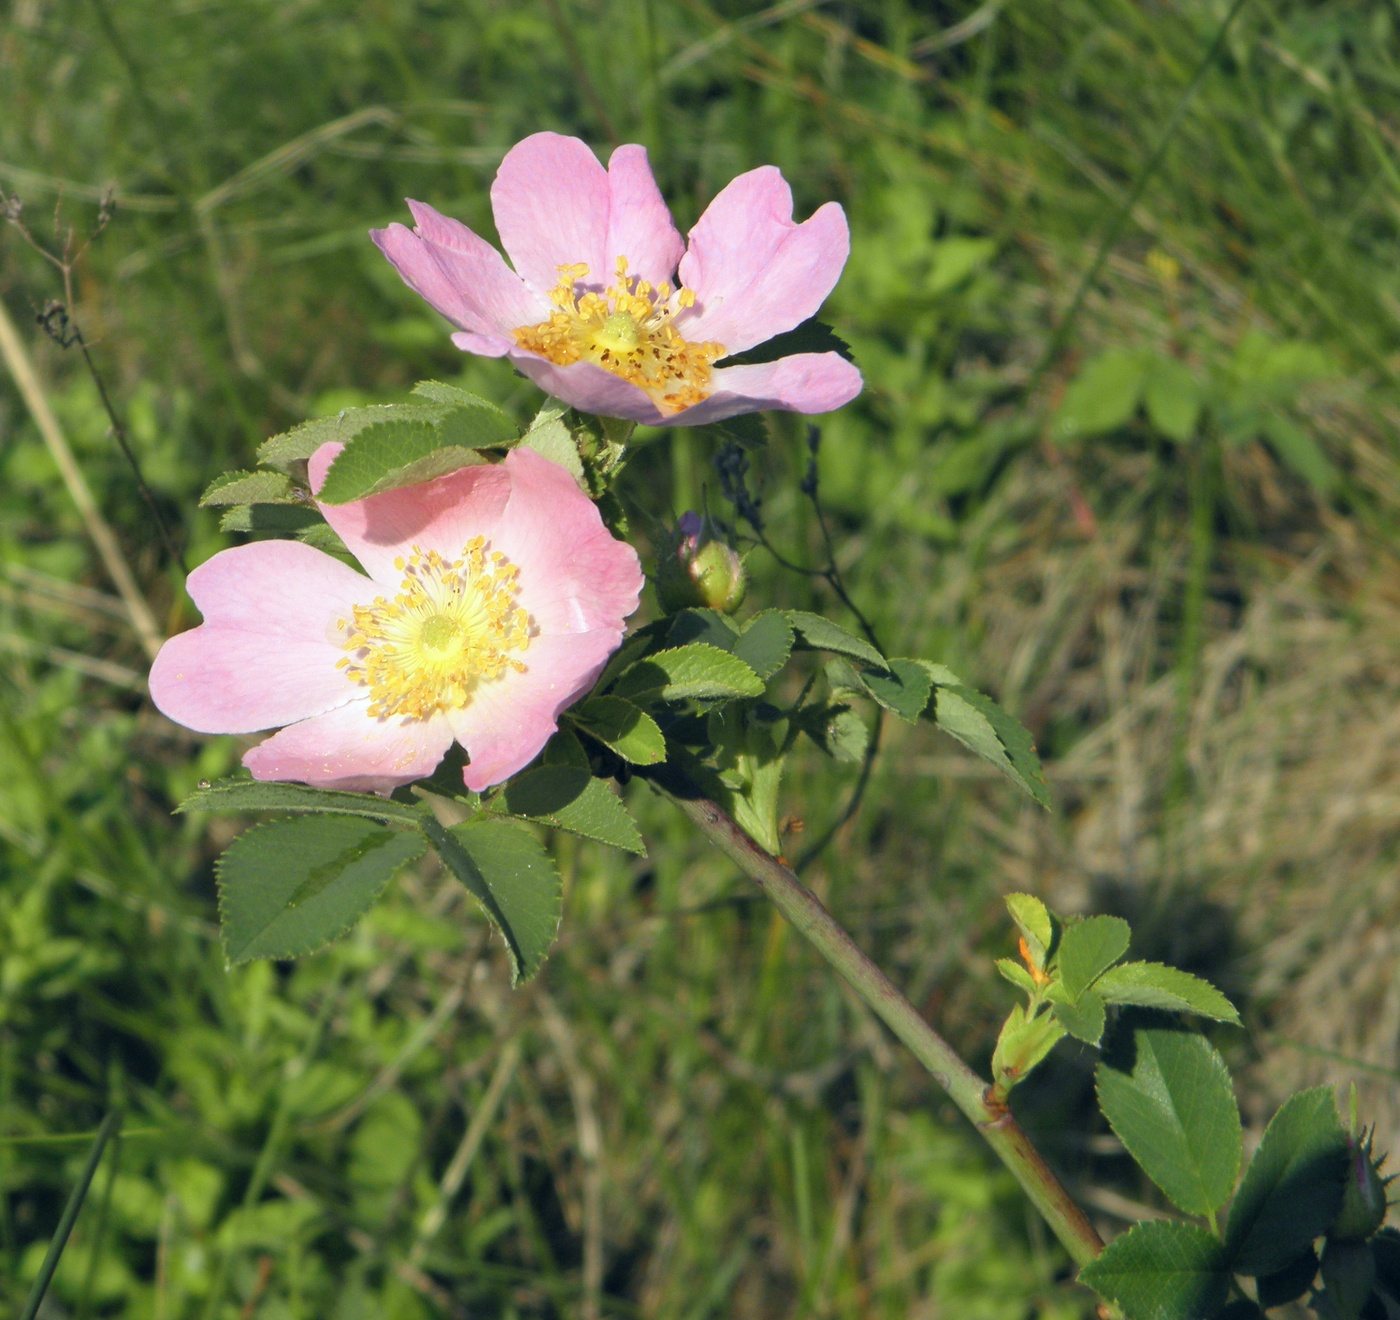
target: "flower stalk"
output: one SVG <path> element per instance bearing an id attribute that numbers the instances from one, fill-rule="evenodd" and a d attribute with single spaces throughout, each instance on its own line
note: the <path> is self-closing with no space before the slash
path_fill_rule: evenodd
<path id="1" fill-rule="evenodd" d="M 970 1068 L 858 946 L 794 872 L 759 847 L 720 806 L 702 797 L 683 796 L 677 785 L 669 785 L 672 798 L 713 844 L 750 877 L 786 918 L 912 1052 L 1002 1160 L 1078 1266 L 1084 1267 L 1104 1249 L 1102 1239 L 1039 1153 L 1008 1108 L 988 1102 L 988 1083 Z"/>

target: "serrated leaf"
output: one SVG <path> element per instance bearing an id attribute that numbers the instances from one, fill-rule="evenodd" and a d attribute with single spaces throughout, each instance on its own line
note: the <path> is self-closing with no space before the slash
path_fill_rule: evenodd
<path id="1" fill-rule="evenodd" d="M 932 678 L 919 660 L 908 659 L 891 659 L 886 662 L 887 670 L 866 669 L 860 673 L 860 679 L 867 692 L 881 705 L 909 724 L 916 723 L 928 703 L 932 688 Z"/>
<path id="2" fill-rule="evenodd" d="M 1111 349 L 1088 360 L 1065 391 L 1050 429 L 1051 438 L 1062 443 L 1110 432 L 1124 425 L 1132 418 L 1142 397 L 1146 378 L 1147 362 L 1140 350 Z"/>
<path id="3" fill-rule="evenodd" d="M 1184 443 L 1194 436 L 1199 425 L 1203 402 L 1201 388 L 1190 368 L 1178 358 L 1163 355 L 1153 358 L 1149 367 L 1144 388 L 1144 402 L 1149 420 L 1160 433 L 1179 443 Z"/>
<path id="4" fill-rule="evenodd" d="M 297 530 L 295 534 L 297 539 L 304 543 L 327 553 L 350 557 L 350 552 L 339 534 L 325 522 L 319 521 Z"/>
<path id="5" fill-rule="evenodd" d="M 1074 1003 L 1058 1002 L 1052 1004 L 1052 1011 L 1069 1034 L 1086 1043 L 1097 1046 L 1102 1038 L 1106 1022 L 1105 1002 L 1091 990 L 1085 990 Z"/>
<path id="6" fill-rule="evenodd" d="M 707 700 L 762 696 L 764 681 L 747 665 L 732 654 L 706 643 L 694 644 L 653 652 L 626 671 L 613 687 L 615 695 L 626 698 L 641 697 L 649 701 Z"/>
<path id="7" fill-rule="evenodd" d="M 932 717 L 937 726 L 987 760 L 1043 807 L 1050 808 L 1048 786 L 1031 736 L 1017 720 L 984 694 L 962 685 L 946 666 L 920 661 L 934 682 Z"/>
<path id="8" fill-rule="evenodd" d="M 346 932 L 380 893 L 397 870 L 423 854 L 425 843 L 418 832 L 394 831 L 369 821 L 345 816 L 322 815 L 273 822 L 246 830 L 217 861 L 221 926 L 226 955 L 231 965 L 257 958 L 288 958 L 311 952 Z"/>
<path id="9" fill-rule="evenodd" d="M 542 761 L 545 765 L 568 766 L 590 772 L 590 762 L 586 751 L 576 734 L 570 728 L 560 727 L 547 743 L 542 754 Z"/>
<path id="10" fill-rule="evenodd" d="M 779 671 L 788 660 L 794 641 L 794 632 L 781 610 L 770 609 L 760 612 L 747 622 L 733 647 L 733 653 L 747 664 L 766 681 Z"/>
<path id="11" fill-rule="evenodd" d="M 646 848 L 633 820 L 619 797 L 587 770 L 562 766 L 543 766 L 513 777 L 496 800 L 511 815 L 526 817 L 568 832 L 644 856 Z"/>
<path id="12" fill-rule="evenodd" d="M 851 657 L 882 669 L 886 668 L 886 661 L 879 651 L 867 641 L 822 616 L 804 611 L 786 611 L 786 617 L 796 636 L 793 649 L 828 652 Z"/>
<path id="13" fill-rule="evenodd" d="M 853 361 L 852 349 L 828 325 L 814 318 L 810 318 L 791 330 L 775 336 L 749 349 L 719 361 L 715 366 L 720 367 L 768 363 L 793 354 L 835 352 L 848 361 Z"/>
<path id="14" fill-rule="evenodd" d="M 562 883 L 547 852 L 532 834 L 508 822 L 473 820 L 446 830 L 432 818 L 424 820 L 423 830 L 448 869 L 479 901 L 504 938 L 511 957 L 515 985 L 532 977 L 542 964 L 556 936 L 562 912 Z"/>
<path id="15" fill-rule="evenodd" d="M 258 449 L 258 460 L 261 464 L 286 471 L 307 460 L 321 445 L 329 442 L 348 443 L 363 429 L 391 420 L 430 421 L 443 413 L 443 407 L 421 403 L 398 403 L 350 408 L 331 416 L 312 419 L 267 440 Z"/>
<path id="16" fill-rule="evenodd" d="M 1121 918 L 1099 915 L 1067 923 L 1063 929 L 1058 954 L 1057 964 L 1061 983 L 1070 1000 L 1075 1000 L 1127 951 L 1131 935 L 1129 924 Z"/>
<path id="17" fill-rule="evenodd" d="M 520 446 L 532 449 L 568 470 L 582 489 L 585 485 L 585 474 L 576 439 L 561 417 L 562 410 L 556 405 L 548 405 L 535 419 L 520 441 Z"/>
<path id="18" fill-rule="evenodd" d="M 215 781 L 195 790 L 175 809 L 177 813 L 200 811 L 264 811 L 322 813 L 357 816 L 380 821 L 395 821 L 417 828 L 421 814 L 411 806 L 370 794 L 318 789 L 293 783 L 232 778 Z"/>
<path id="19" fill-rule="evenodd" d="M 1205 1216 L 1222 1206 L 1233 1190 L 1240 1163 L 1242 1141 L 1239 1114 L 1227 1068 L 1217 1051 L 1200 1035 L 1187 1032 L 1145 1028 L 1134 1031 L 1130 1072 L 1102 1060 L 1095 1073 L 1100 1108 L 1129 1153 L 1172 1202 L 1187 1213 Z"/>
<path id="20" fill-rule="evenodd" d="M 1000 974 L 1009 982 L 1030 996 L 1038 995 L 1040 989 L 1027 968 L 1020 962 L 1007 958 L 995 959 L 995 964 Z"/>
<path id="21" fill-rule="evenodd" d="M 1107 1245 L 1104 1251 L 1081 1271 L 1079 1280 L 1122 1308 L 1132 1320 L 1204 1320 L 1215 1315 L 1224 1304 L 1231 1284 L 1220 1242 L 1207 1231 L 1194 1225 L 1159 1221 L 1139 1224 Z"/>
<path id="22" fill-rule="evenodd" d="M 226 531 L 274 533 L 284 535 L 301 533 L 311 528 L 324 525 L 324 519 L 316 507 L 300 504 L 253 504 L 231 506 L 221 516 L 220 529 Z"/>
<path id="23" fill-rule="evenodd" d="M 622 698 L 609 695 L 589 699 L 570 712 L 570 718 L 582 729 L 632 765 L 648 765 L 660 763 L 666 759 L 666 745 L 664 736 L 655 721 L 635 704 Z"/>
<path id="24" fill-rule="evenodd" d="M 864 761 L 870 742 L 869 729 L 859 714 L 846 705 L 827 709 L 817 727 L 807 726 L 815 741 L 835 760 L 850 764 L 859 764 Z"/>
<path id="25" fill-rule="evenodd" d="M 995 1080 L 1008 1088 L 1024 1080 L 1066 1034 L 1063 1024 L 1051 1013 L 1043 1012 L 1031 1014 L 1025 1006 L 1017 1005 L 1008 1016 L 999 1035 L 993 1054 L 992 1069 Z"/>
<path id="26" fill-rule="evenodd" d="M 199 501 L 200 507 L 211 507 L 260 503 L 280 503 L 292 501 L 290 477 L 282 473 L 273 471 L 236 471 L 225 473 L 213 480 L 206 488 Z"/>
<path id="27" fill-rule="evenodd" d="M 1032 894 L 1014 893 L 1006 896 L 1004 901 L 1013 920 L 1026 941 L 1036 965 L 1043 969 L 1049 953 L 1054 946 L 1055 924 L 1053 917 L 1044 903 Z"/>
<path id="28" fill-rule="evenodd" d="M 760 413 L 745 413 L 709 425 L 706 429 L 719 441 L 732 441 L 748 451 L 760 450 L 769 443 L 770 435 L 768 426 Z"/>
<path id="29" fill-rule="evenodd" d="M 1283 1305 L 1302 1297 L 1312 1285 L 1320 1267 L 1320 1261 L 1314 1248 L 1310 1243 L 1304 1252 L 1293 1261 L 1272 1273 L 1257 1278 L 1257 1289 L 1260 1305 L 1267 1309 Z"/>
<path id="30" fill-rule="evenodd" d="M 426 400 L 430 403 L 451 409 L 466 408 L 478 408 L 495 410 L 495 405 L 483 398 L 455 385 L 434 380 L 416 382 L 412 389 L 412 394 Z"/>
<path id="31" fill-rule="evenodd" d="M 1182 1012 L 1192 1012 L 1215 1020 L 1239 1025 L 1238 1013 L 1228 999 L 1207 981 L 1186 972 L 1154 962 L 1129 962 L 1110 968 L 1097 981 L 1095 988 L 1108 1002 Z"/>
<path id="32" fill-rule="evenodd" d="M 1346 1136 L 1339 1122 L 1331 1088 L 1321 1087 L 1296 1094 L 1282 1105 L 1269 1124 L 1242 1181 L 1230 1211 L 1225 1237 L 1234 1271 L 1248 1275 L 1271 1274 L 1283 1269 L 1328 1228 L 1341 1206 L 1348 1159 Z"/>
<path id="33" fill-rule="evenodd" d="M 740 631 L 726 616 L 714 610 L 699 608 L 687 608 L 674 615 L 666 637 L 666 645 L 671 648 L 702 642 L 732 653 Z"/>
<path id="34" fill-rule="evenodd" d="M 426 481 L 483 461 L 479 449 L 506 444 L 518 438 L 515 426 L 505 413 L 489 405 L 456 408 L 422 420 L 391 419 L 361 429 L 333 461 L 316 496 L 329 504 L 343 504 L 391 489 Z"/>

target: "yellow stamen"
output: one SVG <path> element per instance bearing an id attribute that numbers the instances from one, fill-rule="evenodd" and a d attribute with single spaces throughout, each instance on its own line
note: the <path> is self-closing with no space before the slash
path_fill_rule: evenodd
<path id="1" fill-rule="evenodd" d="M 483 537 L 470 540 L 456 561 L 413 545 L 411 555 L 394 560 L 405 576 L 393 600 L 378 596 L 371 604 L 354 606 L 351 619 L 340 621 L 347 655 L 336 663 L 353 682 L 370 690 L 370 716 L 422 719 L 437 713 L 466 706 L 482 683 L 493 681 L 509 670 L 523 673 L 526 665 L 509 653 L 527 650 L 531 633 L 531 617 L 516 602 L 518 569 L 500 552 L 488 552 Z"/>
<path id="2" fill-rule="evenodd" d="M 670 324 L 676 311 L 695 305 L 694 291 L 684 288 L 675 293 L 667 282 L 658 287 L 629 274 L 626 256 L 617 258 L 616 282 L 602 294 L 577 290 L 578 283 L 589 274 L 586 264 L 559 266 L 560 281 L 548 295 L 556 309 L 546 321 L 514 330 L 516 343 L 560 366 L 588 360 L 646 391 L 663 413 L 671 414 L 698 403 L 710 394 L 711 365 L 727 353 L 723 344 L 688 341 Z"/>

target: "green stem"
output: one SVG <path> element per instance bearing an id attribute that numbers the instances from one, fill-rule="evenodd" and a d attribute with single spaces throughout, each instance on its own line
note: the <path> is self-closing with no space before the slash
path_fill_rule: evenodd
<path id="1" fill-rule="evenodd" d="M 1075 1204 L 1008 1109 L 988 1103 L 988 1084 L 968 1067 L 869 958 L 790 869 L 762 850 L 720 806 L 703 798 L 672 795 L 678 806 L 725 855 L 752 879 L 779 910 L 849 984 L 918 1059 L 998 1155 L 1080 1268 L 1097 1257 L 1104 1243 L 1082 1210 Z"/>

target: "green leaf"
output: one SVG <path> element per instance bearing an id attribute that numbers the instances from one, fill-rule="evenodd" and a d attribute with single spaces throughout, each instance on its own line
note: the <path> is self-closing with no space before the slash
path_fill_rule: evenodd
<path id="1" fill-rule="evenodd" d="M 547 852 L 533 835 L 510 822 L 473 820 L 446 830 L 431 817 L 424 819 L 423 830 L 448 869 L 476 897 L 500 931 L 511 954 L 514 984 L 531 978 L 541 966 L 557 934 L 562 912 L 562 883 Z"/>
<path id="2" fill-rule="evenodd" d="M 495 406 L 488 401 L 458 386 L 434 380 L 419 381 L 412 387 L 412 393 L 430 403 L 447 409 L 476 408 L 495 410 Z"/>
<path id="3" fill-rule="evenodd" d="M 1318 492 L 1325 495 L 1334 492 L 1339 483 L 1339 474 L 1312 436 L 1293 420 L 1278 412 L 1271 411 L 1262 418 L 1262 427 L 1269 446 L 1279 460 Z"/>
<path id="4" fill-rule="evenodd" d="M 1013 959 L 1001 958 L 995 960 L 995 965 L 1000 974 L 1009 982 L 1030 996 L 1037 996 L 1040 992 L 1040 988 L 1025 965 Z"/>
<path id="5" fill-rule="evenodd" d="M 886 660 L 877 649 L 868 642 L 822 616 L 803 611 L 786 611 L 786 618 L 796 634 L 795 649 L 830 652 L 851 657 L 882 669 L 886 669 Z"/>
<path id="6" fill-rule="evenodd" d="M 735 655 L 747 664 L 766 681 L 779 671 L 787 661 L 793 647 L 794 632 L 781 610 L 770 609 L 761 612 L 749 620 L 732 648 Z"/>
<path id="7" fill-rule="evenodd" d="M 646 855 L 645 846 L 633 820 L 619 797 L 585 769 L 562 766 L 543 766 L 515 776 L 496 800 L 512 815 L 526 817 L 557 828 L 640 855 Z"/>
<path id="8" fill-rule="evenodd" d="M 919 660 L 893 659 L 887 662 L 887 671 L 868 669 L 860 672 L 860 679 L 865 688 L 878 703 L 909 724 L 916 723 L 928 703 L 932 688 L 932 678 Z"/>
<path id="9" fill-rule="evenodd" d="M 1237 1298 L 1228 1303 L 1222 1310 L 1215 1313 L 1211 1320 L 1264 1320 L 1264 1312 L 1253 1302 L 1245 1298 Z"/>
<path id="10" fill-rule="evenodd" d="M 672 648 L 699 642 L 716 647 L 732 654 L 739 635 L 738 628 L 724 615 L 715 610 L 702 608 L 686 608 L 675 615 L 666 636 L 666 644 Z"/>
<path id="11" fill-rule="evenodd" d="M 1013 893 L 1005 897 L 1005 902 L 1011 916 L 1029 947 L 1032 956 L 1038 968 L 1043 968 L 1055 941 L 1055 922 L 1049 910 L 1041 900 L 1031 894 Z"/>
<path id="12" fill-rule="evenodd" d="M 1372 1237 L 1371 1242 L 1377 1273 L 1377 1285 L 1393 1301 L 1400 1303 L 1400 1231 L 1392 1227 L 1384 1227 Z"/>
<path id="13" fill-rule="evenodd" d="M 1121 918 L 1109 916 L 1091 916 L 1065 924 L 1061 938 L 1057 962 L 1061 983 L 1070 1000 L 1075 1000 L 1127 951 L 1131 934 L 1129 924 Z"/>
<path id="14" fill-rule="evenodd" d="M 228 508 L 220 518 L 220 529 L 226 531 L 275 533 L 284 535 L 302 532 L 313 527 L 325 525 L 322 515 L 314 506 L 284 503 L 239 505 Z"/>
<path id="15" fill-rule="evenodd" d="M 342 538 L 325 521 L 318 521 L 296 531 L 297 540 L 328 553 L 348 557 L 352 557 Z"/>
<path id="16" fill-rule="evenodd" d="M 791 330 L 775 336 L 749 349 L 719 361 L 715 367 L 723 367 L 767 363 L 794 354 L 834 352 L 849 361 L 853 361 L 852 349 L 829 326 L 815 318 L 810 318 Z"/>
<path id="17" fill-rule="evenodd" d="M 1091 990 L 1085 990 L 1074 1003 L 1062 1002 L 1052 1002 L 1052 1012 L 1069 1033 L 1085 1043 L 1097 1046 L 1102 1038 L 1106 1021 L 1104 1001 Z"/>
<path id="18" fill-rule="evenodd" d="M 345 933 L 377 897 L 397 870 L 424 853 L 424 839 L 416 832 L 394 831 L 365 820 L 329 815 L 277 821 L 253 827 L 241 834 L 217 862 L 220 916 L 226 956 L 232 965 L 257 958 L 287 958 L 310 952 Z"/>
<path id="19" fill-rule="evenodd" d="M 1058 442 L 1066 442 L 1107 433 L 1120 428 L 1132 418 L 1142 397 L 1146 376 L 1146 360 L 1140 350 L 1113 349 L 1089 359 L 1065 391 L 1051 427 L 1051 437 Z"/>
<path id="20" fill-rule="evenodd" d="M 1154 427 L 1165 436 L 1179 443 L 1185 443 L 1195 435 L 1199 425 L 1203 402 L 1201 388 L 1189 367 L 1177 358 L 1162 355 L 1153 358 L 1146 377 L 1144 400 L 1148 417 Z"/>
<path id="21" fill-rule="evenodd" d="M 582 488 L 585 484 L 585 474 L 576 439 L 562 418 L 565 409 L 560 405 L 552 403 L 546 405 L 536 417 L 520 441 L 520 447 L 530 448 L 568 470 Z"/>
<path id="22" fill-rule="evenodd" d="M 263 503 L 281 503 L 293 501 L 290 478 L 283 473 L 271 471 L 236 471 L 225 473 L 213 480 L 205 490 L 199 501 L 200 507 L 206 507 Z"/>
<path id="23" fill-rule="evenodd" d="M 1125 1071 L 1105 1060 L 1096 1069 L 1096 1084 L 1100 1108 L 1129 1153 L 1172 1202 L 1187 1213 L 1205 1216 L 1222 1206 L 1233 1190 L 1240 1163 L 1242 1144 L 1240 1119 L 1228 1071 L 1218 1052 L 1202 1036 L 1188 1032 L 1145 1028 L 1134 1031 L 1131 1071 Z"/>
<path id="24" fill-rule="evenodd" d="M 317 494 L 326 503 L 342 504 L 391 489 L 426 481 L 483 461 L 479 449 L 507 444 L 517 438 L 517 428 L 505 412 L 484 403 L 414 420 L 397 418 L 362 428 L 333 461 Z"/>
<path id="25" fill-rule="evenodd" d="M 1346 1135 L 1339 1122 L 1331 1088 L 1321 1087 L 1295 1094 L 1274 1115 L 1249 1166 L 1231 1208 L 1225 1236 L 1233 1270 L 1248 1275 L 1272 1274 L 1284 1268 L 1326 1231 L 1341 1207 L 1348 1157 Z"/>
<path id="26" fill-rule="evenodd" d="M 1365 1241 L 1352 1241 L 1329 1238 L 1325 1244 L 1321 1259 L 1321 1276 L 1324 1286 L 1325 1305 L 1318 1306 L 1318 1314 L 1327 1316 L 1331 1320 L 1362 1320 L 1363 1310 L 1371 1299 L 1376 1280 L 1376 1266 L 1370 1243 Z M 1377 1312 L 1383 1316 L 1389 1314 L 1383 1306 L 1377 1306 Z"/>
<path id="27" fill-rule="evenodd" d="M 258 461 L 263 465 L 290 472 L 295 465 L 304 463 L 323 444 L 330 442 L 348 444 L 361 430 L 392 420 L 420 421 L 434 419 L 442 415 L 443 407 L 414 403 L 398 403 L 346 409 L 332 416 L 312 419 L 265 441 L 258 450 Z"/>
<path id="28" fill-rule="evenodd" d="M 737 415 L 709 425 L 705 428 L 720 442 L 730 441 L 749 451 L 761 450 L 769 443 L 770 433 L 768 425 L 759 412 Z"/>
<path id="29" fill-rule="evenodd" d="M 746 664 L 727 652 L 707 643 L 696 643 L 652 653 L 627 670 L 615 684 L 614 694 L 625 698 L 642 697 L 649 701 L 706 700 L 762 696 L 764 689 L 763 680 Z"/>
<path id="30" fill-rule="evenodd" d="M 999 1083 L 1009 1088 L 1024 1080 L 1066 1034 L 1064 1027 L 1052 1013 L 1042 1012 L 1032 1015 L 1025 1006 L 1018 1004 L 1008 1016 L 998 1037 L 992 1060 L 993 1078 Z"/>
<path id="31" fill-rule="evenodd" d="M 589 757 L 578 737 L 570 728 L 560 727 L 547 743 L 542 754 L 542 764 L 554 766 L 567 766 L 591 772 Z"/>
<path id="32" fill-rule="evenodd" d="M 1314 1248 L 1310 1243 L 1304 1252 L 1291 1262 L 1278 1270 L 1257 1279 L 1257 1289 L 1260 1305 L 1267 1309 L 1273 1308 L 1301 1298 L 1313 1284 L 1321 1264 Z"/>
<path id="33" fill-rule="evenodd" d="M 570 718 L 579 727 L 631 764 L 640 765 L 655 764 L 666 760 L 666 745 L 664 736 L 655 721 L 635 704 L 619 697 L 609 695 L 589 699 L 570 712 Z"/>
<path id="34" fill-rule="evenodd" d="M 317 789 L 298 784 L 238 778 L 230 778 L 203 785 L 190 794 L 176 809 L 177 814 L 198 811 L 263 811 L 323 813 L 357 816 L 375 820 L 400 822 L 417 828 L 421 815 L 414 807 L 370 794 Z"/>
<path id="35" fill-rule="evenodd" d="M 1129 1232 L 1113 1240 L 1098 1257 L 1081 1271 L 1079 1280 L 1122 1308 L 1132 1320 L 1208 1320 L 1225 1304 L 1230 1282 L 1221 1245 L 1209 1232 L 1195 1225 L 1157 1221 L 1135 1225 Z"/>
<path id="36" fill-rule="evenodd" d="M 985 695 L 963 685 L 946 666 L 920 661 L 934 682 L 933 720 L 939 727 L 992 764 L 1040 805 L 1048 809 L 1050 805 L 1049 793 L 1040 762 L 1030 735 L 1018 721 Z"/>
<path id="37" fill-rule="evenodd" d="M 814 711 L 817 720 L 810 723 L 804 722 L 803 726 L 816 743 L 835 760 L 850 764 L 860 764 L 864 760 L 870 741 L 869 730 L 860 715 L 848 706 L 840 705 Z"/>
<path id="38" fill-rule="evenodd" d="M 1194 1013 L 1219 1021 L 1239 1025 L 1239 1015 L 1227 998 L 1208 982 L 1189 973 L 1154 962 L 1131 962 L 1110 968 L 1096 981 L 1095 988 L 1107 1002 Z"/>

